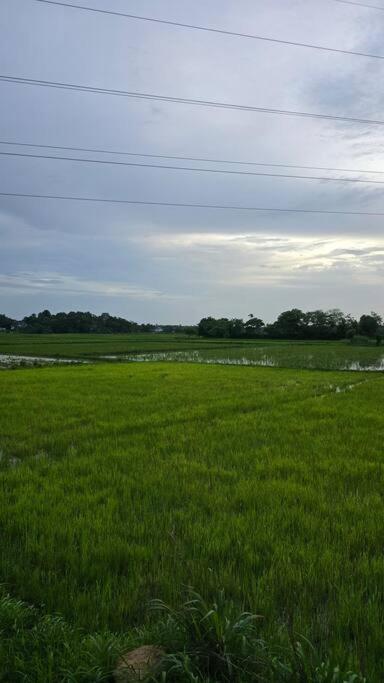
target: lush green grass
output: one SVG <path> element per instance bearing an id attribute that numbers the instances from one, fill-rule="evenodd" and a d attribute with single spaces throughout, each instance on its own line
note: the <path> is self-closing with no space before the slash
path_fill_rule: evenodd
<path id="1" fill-rule="evenodd" d="M 204 339 L 192 336 L 167 334 L 43 334 L 27 334 L 17 333 L 10 334 L 2 333 L 0 337 L 0 354 L 15 354 L 35 356 L 48 356 L 66 358 L 92 358 L 102 355 L 131 353 L 151 351 L 165 351 L 186 350 L 196 348 L 208 348 L 231 344 L 231 340 L 214 340 Z M 249 343 L 240 341 L 236 344 Z"/>
<path id="2" fill-rule="evenodd" d="M 221 590 L 212 602 L 208 602 L 189 588 L 184 603 L 176 608 L 169 606 L 158 600 L 152 602 L 151 608 L 155 618 L 149 626 L 118 634 L 107 631 L 88 633 L 73 626 L 57 615 L 49 615 L 5 594 L 0 596 L 0 680 L 11 683 L 112 683 L 117 662 L 120 657 L 138 646 L 149 643 L 163 654 L 146 680 L 152 683 L 242 683 L 253 681 L 273 683 L 366 683 L 366 679 L 337 664 L 328 656 L 322 656 L 308 640 L 292 633 L 283 640 L 277 633 L 270 641 L 261 637 L 260 616 L 249 613 L 240 613 L 234 603 Z"/>
<path id="3" fill-rule="evenodd" d="M 0 480 L 2 495 L 0 576 L 13 594 L 35 604 L 44 603 L 46 611 L 63 613 L 72 623 L 93 631 L 106 628 L 122 630 L 145 619 L 147 600 L 157 596 L 174 603 L 183 584 L 192 584 L 208 598 L 222 585 L 232 599 L 264 615 L 265 634 L 293 621 L 294 628 L 310 637 L 318 649 L 369 673 L 369 681 L 381 682 L 384 678 L 382 652 L 384 579 L 383 422 L 384 382 L 381 374 L 303 371 L 262 368 L 149 363 L 145 364 L 105 364 L 1 372 L 0 381 L 3 399 L 0 420 L 0 447 L 3 452 Z"/>

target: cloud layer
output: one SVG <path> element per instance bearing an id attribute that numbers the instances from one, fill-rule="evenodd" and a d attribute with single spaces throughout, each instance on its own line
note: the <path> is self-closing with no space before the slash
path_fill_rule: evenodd
<path id="1" fill-rule="evenodd" d="M 62 203 L 41 200 L 0 198 L 0 309 L 17 317 L 47 307 L 55 310 L 86 308 L 98 313 L 105 310 L 141 321 L 194 322 L 204 315 L 246 315 L 250 310 L 269 321 L 284 307 L 313 308 L 338 306 L 357 315 L 372 308 L 380 309 L 384 264 L 383 220 L 379 217 L 327 216 L 267 213 L 257 215 L 193 209 Z M 379 119 L 383 110 L 382 62 L 151 25 L 20 0 L 17 7 L 9 1 L 0 6 L 0 71 L 6 74 L 187 97 Z M 28 87 L 1 83 L 0 140 L 87 147 L 136 152 L 384 171 L 382 157 L 384 128 L 156 103 Z M 275 178 L 236 177 L 150 169 L 97 166 L 60 161 L 0 158 L 1 191 L 97 196 L 144 200 L 359 211 L 384 211 L 381 186 Z M 228 0 L 189 3 L 167 0 L 159 6 L 151 0 L 132 1 L 129 12 L 355 50 L 380 53 L 384 23 L 382 13 L 356 7 L 304 0 L 232 3 Z M 358 173 L 355 177 L 383 180 L 383 176 Z M 126 11 L 124 0 L 115 0 L 114 9 Z M 102 0 L 92 0 L 89 5 L 106 8 Z M 0 152 L 13 149 L 0 144 Z"/>

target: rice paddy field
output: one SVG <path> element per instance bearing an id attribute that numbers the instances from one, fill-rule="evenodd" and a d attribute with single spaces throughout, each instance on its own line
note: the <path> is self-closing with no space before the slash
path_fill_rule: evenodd
<path id="1" fill-rule="evenodd" d="M 0 416 L 0 531 L 1 537 L 0 580 L 11 594 L 52 614 L 60 613 L 72 624 L 93 632 L 106 628 L 118 633 L 147 622 L 147 601 L 157 597 L 175 605 L 183 585 L 192 585 L 208 600 L 222 588 L 239 605 L 263 615 L 261 632 L 275 636 L 290 624 L 324 652 L 364 673 L 369 683 L 384 681 L 383 637 L 384 627 L 384 419 L 384 377 L 380 371 L 383 349 L 335 343 L 234 343 L 182 338 L 92 338 L 64 335 L 60 338 L 3 335 L 0 339 L 0 353 L 98 360 L 93 363 L 7 370 L 0 373 L 2 404 Z M 133 350 L 148 362 L 113 362 L 99 357 L 116 355 L 123 361 Z M 163 356 L 178 351 L 188 355 Z M 274 363 L 257 363 L 267 357 Z M 161 362 L 150 355 L 158 351 Z"/>
<path id="2" fill-rule="evenodd" d="M 130 353 L 142 353 L 156 351 L 171 351 L 208 348 L 219 348 L 223 345 L 232 345 L 229 340 L 204 340 L 198 337 L 172 334 L 145 334 L 140 334 L 11 334 L 0 334 L 0 354 L 14 354 L 34 356 L 51 356 L 59 358 L 73 358 L 94 359 L 104 355 L 118 355 Z M 247 344 L 250 342 L 244 341 L 237 344 Z"/>
<path id="3" fill-rule="evenodd" d="M 153 361 L 188 362 L 210 364 L 258 365 L 272 367 L 300 368 L 330 370 L 355 370 L 380 371 L 384 370 L 384 347 L 372 344 L 365 346 L 355 346 L 345 341 L 330 342 L 306 341 L 204 339 L 199 337 L 171 334 L 153 334 L 43 334 L 39 335 L 19 334 L 0 334 L 0 368 L 21 360 L 28 364 L 39 364 L 49 361 L 65 362 L 72 361 L 102 362 L 109 361 L 137 361 L 142 362 Z"/>

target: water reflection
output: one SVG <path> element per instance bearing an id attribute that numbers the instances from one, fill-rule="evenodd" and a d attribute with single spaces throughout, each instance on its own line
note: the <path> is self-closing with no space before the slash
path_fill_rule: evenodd
<path id="1" fill-rule="evenodd" d="M 314 353 L 298 355 L 295 351 L 291 356 L 289 352 L 283 355 L 261 354 L 250 349 L 247 355 L 236 356 L 222 355 L 209 355 L 213 352 L 196 350 L 190 351 L 168 352 L 156 352 L 141 354 L 113 355 L 101 356 L 107 360 L 118 360 L 127 362 L 185 362 L 216 365 L 224 365 L 303 368 L 312 369 L 326 369 L 362 372 L 368 371 L 375 372 L 384 372 L 384 356 L 374 360 L 370 359 L 365 362 L 361 360 L 353 360 L 345 362 L 345 358 L 331 356 L 327 357 L 322 354 L 317 357 Z"/>

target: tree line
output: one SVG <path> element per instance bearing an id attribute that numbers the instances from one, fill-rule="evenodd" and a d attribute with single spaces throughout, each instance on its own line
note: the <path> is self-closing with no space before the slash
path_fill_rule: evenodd
<path id="1" fill-rule="evenodd" d="M 383 321 L 380 315 L 374 312 L 362 315 L 359 320 L 337 309 L 325 311 L 319 310 L 304 312 L 299 309 L 295 308 L 283 312 L 278 316 L 275 322 L 267 324 L 261 319 L 250 313 L 247 320 L 239 318 L 219 318 L 207 317 L 202 319 L 198 325 L 198 334 L 203 337 L 224 338 L 270 338 L 275 339 L 324 340 L 352 339 L 358 336 L 376 338 L 379 344 L 384 334 Z"/>
<path id="2" fill-rule="evenodd" d="M 337 309 L 325 311 L 319 310 L 305 312 L 296 308 L 281 313 L 273 323 L 267 323 L 250 313 L 246 320 L 239 318 L 220 318 L 208 317 L 202 318 L 197 326 L 141 324 L 105 313 L 98 315 L 87 312 L 75 311 L 52 314 L 49 310 L 27 316 L 18 321 L 0 313 L 0 331 L 14 331 L 39 334 L 62 333 L 148 333 L 154 332 L 196 334 L 203 337 L 239 339 L 254 339 L 269 338 L 273 339 L 324 340 L 351 339 L 360 336 L 371 338 L 376 338 L 379 343 L 384 336 L 384 329 L 382 317 L 374 312 L 363 315 L 358 319 Z"/>
<path id="3" fill-rule="evenodd" d="M 178 332 L 182 333 L 197 332 L 197 327 L 192 328 L 188 326 L 174 325 L 141 324 L 105 313 L 96 315 L 89 312 L 73 311 L 67 313 L 63 312 L 52 314 L 48 309 L 38 313 L 27 316 L 20 320 L 15 320 L 0 313 L 0 330 L 7 331 L 15 331 L 25 333 L 45 334 L 56 333 L 144 333 L 157 332 L 171 333 Z"/>

